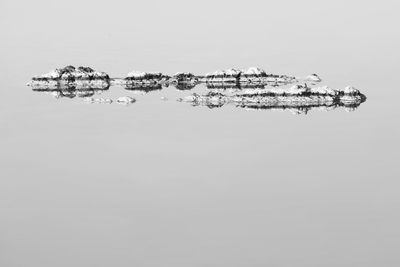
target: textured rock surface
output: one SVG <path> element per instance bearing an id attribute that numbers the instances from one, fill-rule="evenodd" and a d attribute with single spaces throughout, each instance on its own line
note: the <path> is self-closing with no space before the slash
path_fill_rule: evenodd
<path id="1" fill-rule="evenodd" d="M 96 71 L 89 67 L 80 67 L 76 68 L 73 66 L 68 66 L 63 68 L 57 69 L 45 74 L 33 77 L 32 80 L 37 81 L 62 80 L 66 81 L 83 80 L 93 80 L 97 79 L 104 80 L 108 81 L 110 79 L 108 74 L 104 72 L 100 72 Z"/>
<path id="2" fill-rule="evenodd" d="M 184 83 L 189 82 L 193 83 L 198 81 L 197 75 L 196 77 L 194 74 L 187 72 L 179 72 L 174 75 L 173 74 L 172 81 L 174 81 L 180 83 Z"/>
<path id="3" fill-rule="evenodd" d="M 159 72 L 143 72 L 133 71 L 128 74 L 124 79 L 117 81 L 114 83 L 124 86 L 128 90 L 132 90 L 143 91 L 147 92 L 157 90 L 161 90 L 163 85 L 164 86 L 174 85 L 177 89 L 182 90 L 189 90 L 195 87 L 198 83 L 198 77 L 191 73 L 183 72 L 179 72 L 172 76 L 166 75 Z"/>
<path id="4" fill-rule="evenodd" d="M 261 84 L 269 84 L 273 83 L 282 84 L 286 84 L 295 82 L 298 80 L 296 77 L 284 75 L 267 74 L 263 69 L 254 67 L 252 67 L 246 70 L 231 69 L 223 70 L 219 70 L 211 74 L 207 74 L 203 77 L 201 79 L 202 82 L 213 84 L 215 83 L 230 84 L 250 84 L 254 83 Z M 312 79 L 313 82 L 317 81 L 317 75 L 311 75 L 305 78 L 308 79 Z"/>
<path id="5" fill-rule="evenodd" d="M 191 73 L 187 72 L 179 72 L 172 76 L 172 77 L 169 81 L 169 83 L 173 85 L 179 90 L 190 90 L 194 88 L 198 83 L 199 85 L 199 78 L 195 75 Z"/>
<path id="6" fill-rule="evenodd" d="M 194 94 L 178 100 L 196 105 L 200 105 L 207 106 L 211 108 L 220 107 L 229 104 L 233 104 L 238 107 L 256 109 L 295 109 L 297 113 L 303 113 L 316 108 L 322 108 L 327 110 L 339 107 L 344 107 L 352 110 L 357 107 L 367 99 L 356 88 L 348 87 L 342 90 L 334 90 L 327 87 L 323 87 L 309 88 L 305 86 L 301 86 L 297 85 L 286 89 L 278 88 L 267 89 L 245 90 L 236 92 L 231 95 L 225 94 L 219 92 L 211 91 L 204 95 Z"/>
<path id="7" fill-rule="evenodd" d="M 33 77 L 31 82 L 28 84 L 34 89 L 38 90 L 42 89 L 45 90 L 70 88 L 87 89 L 91 89 L 95 88 L 102 89 L 108 88 L 110 85 L 110 78 L 108 74 L 104 72 L 96 71 L 89 67 L 80 67 L 76 68 L 73 66 L 67 66 L 67 67 L 56 69 L 45 74 Z"/>
<path id="8" fill-rule="evenodd" d="M 162 74 L 163 73 L 157 72 L 145 72 L 133 71 L 129 73 L 128 73 L 126 77 L 124 79 L 125 84 L 147 84 L 147 85 L 164 83 L 168 81 L 170 78 L 170 76 Z"/>

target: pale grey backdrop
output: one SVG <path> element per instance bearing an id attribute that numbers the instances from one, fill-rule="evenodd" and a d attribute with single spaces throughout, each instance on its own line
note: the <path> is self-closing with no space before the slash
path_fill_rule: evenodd
<path id="1" fill-rule="evenodd" d="M 46 267 L 63 266 L 400 266 L 399 123 L 399 8 L 398 1 L 148 1 L 22 1 L 0 0 L 0 7 L 0 90 L 0 266 Z M 288 112 L 248 111 L 232 107 L 211 110 L 176 102 L 174 98 L 185 95 L 170 88 L 164 91 L 137 97 L 137 103 L 128 107 L 117 105 L 87 105 L 80 99 L 55 99 L 48 95 L 32 92 L 25 84 L 33 76 L 69 64 L 90 66 L 120 77 L 132 70 L 206 73 L 220 68 L 260 66 L 269 72 L 302 75 L 317 72 L 331 87 L 356 86 L 369 98 L 357 111 L 349 113 L 342 109 L 329 112 L 315 111 L 306 116 L 296 116 Z M 118 87 L 104 96 L 134 95 Z M 161 101 L 160 96 L 167 96 L 169 101 Z"/>

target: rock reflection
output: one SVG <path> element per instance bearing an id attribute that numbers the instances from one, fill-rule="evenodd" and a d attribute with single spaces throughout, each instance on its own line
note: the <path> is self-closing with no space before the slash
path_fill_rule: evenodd
<path id="1" fill-rule="evenodd" d="M 74 86 L 60 86 L 54 87 L 54 86 L 50 88 L 48 87 L 32 87 L 33 92 L 39 92 L 49 94 L 55 97 L 56 98 L 70 98 L 81 97 L 79 98 L 91 97 L 95 95 L 96 94 L 100 94 L 109 89 L 108 87 L 102 88 L 85 88 Z"/>
<path id="2" fill-rule="evenodd" d="M 147 93 L 155 91 L 159 91 L 163 89 L 162 85 L 160 84 L 142 84 L 130 83 L 123 85 L 124 89 L 131 91 L 143 92 Z"/>

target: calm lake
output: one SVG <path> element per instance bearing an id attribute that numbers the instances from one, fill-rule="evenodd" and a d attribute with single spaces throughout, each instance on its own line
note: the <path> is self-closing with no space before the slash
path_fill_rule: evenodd
<path id="1" fill-rule="evenodd" d="M 2 1 L 0 60 L 0 266 L 6 266 L 283 266 L 399 266 L 400 227 L 399 110 L 400 89 L 398 84 L 399 58 L 398 3 L 393 1 L 371 4 L 359 1 L 337 1 L 323 4 L 317 1 L 274 3 L 250 1 L 234 4 L 229 1 L 192 3 L 175 1 L 133 2 L 113 1 L 109 3 L 71 1 L 61 4 L 48 1 Z M 288 111 L 248 110 L 229 105 L 219 108 L 196 107 L 175 100 L 193 93 L 171 87 L 145 94 L 136 94 L 119 86 L 112 87 L 99 96 L 115 99 L 121 96 L 133 96 L 137 101 L 130 105 L 85 103 L 82 98 L 56 98 L 49 94 L 34 92 L 26 85 L 32 77 L 66 65 L 89 66 L 115 77 L 123 77 L 132 70 L 161 72 L 171 74 L 182 71 L 204 74 L 218 69 L 260 67 L 271 73 L 301 76 L 316 73 L 323 79 L 321 84 L 336 88 L 353 85 L 366 95 L 367 101 L 352 113 L 340 108 L 327 112 L 315 110 L 305 115 L 295 115 Z"/>

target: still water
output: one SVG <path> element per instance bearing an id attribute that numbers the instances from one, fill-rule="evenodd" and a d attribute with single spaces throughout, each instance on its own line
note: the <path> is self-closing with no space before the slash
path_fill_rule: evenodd
<path id="1" fill-rule="evenodd" d="M 395 27 L 397 2 L 384 1 L 380 5 L 342 1 L 319 6 L 317 1 L 307 1 L 301 5 L 292 2 L 293 9 L 274 2 L 273 12 L 265 14 L 266 3 L 239 4 L 226 13 L 223 0 L 210 10 L 211 3 L 153 3 L 165 11 L 154 9 L 152 4 L 102 3 L 89 15 L 91 2 L 58 5 L 50 1 L 15 3 L 5 1 L 0 4 L 3 9 L 0 73 L 0 266 L 320 266 L 398 266 L 400 241 L 399 122 L 398 49 L 400 37 Z M 191 94 L 172 87 L 140 96 L 117 86 L 101 95 L 107 97 L 134 96 L 137 102 L 127 106 L 114 104 L 87 104 L 80 98 L 58 98 L 32 91 L 26 84 L 32 76 L 69 64 L 89 66 L 121 78 L 132 70 L 157 71 L 173 74 L 179 70 L 202 74 L 222 68 L 260 66 L 270 73 L 304 76 L 316 72 L 324 81 L 320 84 L 339 89 L 351 84 L 367 96 L 367 101 L 353 112 L 337 109 L 329 112 L 313 111 L 305 115 L 295 115 L 287 111 L 251 111 L 230 106 L 214 109 L 177 102 L 176 98 Z"/>

